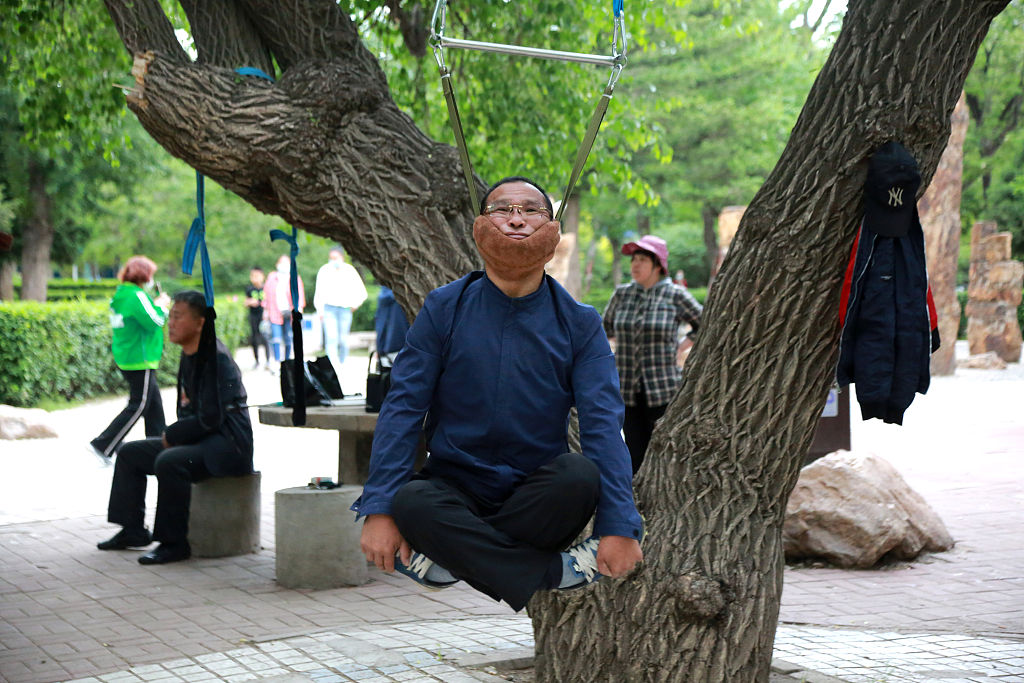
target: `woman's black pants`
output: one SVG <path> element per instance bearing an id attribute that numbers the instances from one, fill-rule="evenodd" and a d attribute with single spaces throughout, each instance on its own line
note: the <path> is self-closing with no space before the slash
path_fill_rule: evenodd
<path id="1" fill-rule="evenodd" d="M 156 377 L 157 371 L 153 369 L 144 370 L 120 370 L 129 386 L 130 393 L 127 406 L 120 412 L 100 435 L 91 441 L 92 446 L 109 458 L 122 442 L 128 433 L 140 418 L 144 419 L 146 437 L 161 436 L 166 427 L 164 411 Z"/>
<path id="2" fill-rule="evenodd" d="M 664 414 L 667 408 L 667 404 L 658 406 L 649 406 L 646 399 L 646 395 L 642 389 L 635 396 L 635 406 L 625 406 L 623 429 L 624 439 L 631 456 L 633 475 L 638 472 L 643 462 L 656 423 Z"/>

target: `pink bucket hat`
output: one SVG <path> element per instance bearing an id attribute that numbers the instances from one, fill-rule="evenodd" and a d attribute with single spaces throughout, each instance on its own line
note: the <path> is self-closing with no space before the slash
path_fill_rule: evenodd
<path id="1" fill-rule="evenodd" d="M 655 256 L 666 274 L 668 271 L 668 252 L 667 243 L 661 238 L 651 235 L 646 235 L 635 241 L 629 242 L 622 246 L 621 253 L 628 256 L 633 254 L 639 250 L 649 252 Z"/>

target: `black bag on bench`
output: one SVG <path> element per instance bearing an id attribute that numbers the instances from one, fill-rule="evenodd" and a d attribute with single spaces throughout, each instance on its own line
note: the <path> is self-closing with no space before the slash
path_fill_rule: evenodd
<path id="1" fill-rule="evenodd" d="M 309 406 L 318 405 L 331 405 L 332 393 L 336 394 L 338 399 L 343 397 L 338 380 L 328 358 L 322 357 L 330 368 L 329 376 L 319 360 L 304 362 L 304 382 L 305 404 Z M 296 388 L 293 381 L 295 359 L 288 359 L 281 362 L 280 373 L 280 382 L 282 398 L 282 402 L 285 407 L 294 407 L 296 399 Z M 322 379 L 326 380 L 327 387 Z"/>
<path id="2" fill-rule="evenodd" d="M 390 387 L 391 363 L 387 356 L 382 357 L 375 351 L 370 353 L 367 378 L 365 409 L 367 413 L 379 413 L 386 395 Z M 375 355 L 377 358 L 376 367 L 373 362 Z"/>

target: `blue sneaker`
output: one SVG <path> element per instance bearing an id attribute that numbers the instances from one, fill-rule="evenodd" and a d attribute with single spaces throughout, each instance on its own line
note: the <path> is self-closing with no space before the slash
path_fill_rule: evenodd
<path id="1" fill-rule="evenodd" d="M 459 581 L 455 579 L 450 581 L 440 582 L 428 579 L 426 575 L 432 567 L 442 568 L 423 554 L 415 551 L 411 554 L 409 565 L 405 565 L 401 559 L 400 554 L 396 554 L 394 564 L 395 570 L 431 590 L 439 590 L 455 584 Z"/>
<path id="2" fill-rule="evenodd" d="M 573 581 L 566 585 L 559 586 L 560 589 L 575 589 L 595 582 L 603 576 L 598 572 L 597 563 L 597 554 L 600 537 L 593 536 L 562 553 L 565 564 L 564 573 L 579 580 Z"/>

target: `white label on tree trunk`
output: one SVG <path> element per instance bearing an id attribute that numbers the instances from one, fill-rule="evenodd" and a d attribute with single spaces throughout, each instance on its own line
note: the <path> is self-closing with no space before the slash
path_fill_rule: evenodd
<path id="1" fill-rule="evenodd" d="M 836 389 L 830 389 L 827 398 L 821 417 L 823 418 L 834 417 L 838 417 L 838 393 Z"/>

